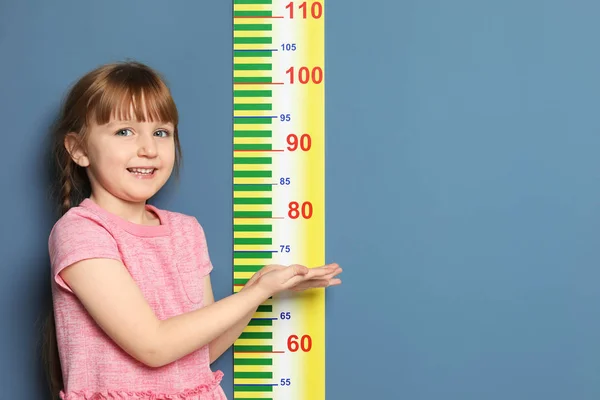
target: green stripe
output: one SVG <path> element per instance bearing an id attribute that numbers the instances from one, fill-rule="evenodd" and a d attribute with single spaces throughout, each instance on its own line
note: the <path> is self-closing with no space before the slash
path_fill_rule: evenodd
<path id="1" fill-rule="evenodd" d="M 234 392 L 273 392 L 273 386 L 244 386 L 234 385 Z"/>
<path id="2" fill-rule="evenodd" d="M 272 245 L 272 239 L 270 238 L 234 238 L 234 244 L 237 245 Z"/>
<path id="3" fill-rule="evenodd" d="M 251 319 L 248 325 L 251 326 L 272 326 L 273 324 L 273 320 L 259 320 Z"/>
<path id="4" fill-rule="evenodd" d="M 268 219 L 272 218 L 272 212 L 270 211 L 234 211 L 234 218 L 268 218 Z"/>
<path id="5" fill-rule="evenodd" d="M 273 336 L 272 332 L 244 332 L 240 335 L 239 339 L 271 339 L 274 337 Z"/>
<path id="6" fill-rule="evenodd" d="M 272 0 L 234 0 L 233 4 L 272 4 Z"/>
<path id="7" fill-rule="evenodd" d="M 273 121 L 273 118 L 235 118 L 234 116 L 234 124 L 244 124 L 259 125 L 264 124 L 271 125 Z"/>
<path id="8" fill-rule="evenodd" d="M 257 272 L 264 267 L 262 266 L 264 265 L 234 265 L 234 272 L 249 272 L 253 273 Z"/>
<path id="9" fill-rule="evenodd" d="M 234 77 L 234 83 L 272 83 L 272 78 L 270 77 Z"/>
<path id="10" fill-rule="evenodd" d="M 248 283 L 249 278 L 245 279 L 234 279 L 234 285 L 246 285 L 247 281 Z"/>
<path id="11" fill-rule="evenodd" d="M 272 90 L 234 90 L 234 97 L 272 97 Z"/>
<path id="12" fill-rule="evenodd" d="M 269 184 L 234 184 L 234 191 L 268 191 L 268 192 L 272 191 L 273 186 Z"/>
<path id="13" fill-rule="evenodd" d="M 234 37 L 234 44 L 272 44 L 272 37 Z"/>
<path id="14" fill-rule="evenodd" d="M 234 372 L 234 378 L 245 379 L 272 379 L 274 373 L 270 372 Z M 235 399 L 239 400 L 239 398 Z M 258 399 L 254 399 L 252 400 L 256 400 Z"/>
<path id="15" fill-rule="evenodd" d="M 234 17 L 271 17 L 272 15 L 272 11 L 268 10 L 262 10 L 260 11 L 234 11 Z"/>
<path id="16" fill-rule="evenodd" d="M 258 151 L 263 150 L 263 151 L 268 150 L 272 150 L 272 145 L 270 144 L 234 144 L 234 150 L 254 150 Z"/>
<path id="17" fill-rule="evenodd" d="M 272 204 L 272 199 L 270 198 L 252 198 L 234 197 L 234 199 L 233 204 L 254 205 L 268 205 Z"/>
<path id="18" fill-rule="evenodd" d="M 234 70 L 241 71 L 271 71 L 272 69 L 272 64 L 266 64 L 252 63 L 248 64 L 244 63 L 237 63 L 235 64 L 234 65 Z"/>
<path id="19" fill-rule="evenodd" d="M 272 131 L 266 130 L 235 130 L 234 133 L 234 137 L 245 137 L 243 138 L 252 137 L 257 137 L 268 138 L 272 137 Z"/>
<path id="20" fill-rule="evenodd" d="M 239 104 L 234 104 L 234 110 L 243 111 L 267 111 L 272 110 L 272 104 L 265 103 L 259 104 L 250 104 L 243 103 Z"/>
<path id="21" fill-rule="evenodd" d="M 272 29 L 272 24 L 234 24 L 234 31 L 271 31 Z"/>
<path id="22" fill-rule="evenodd" d="M 272 171 L 233 171 L 234 175 L 233 176 L 237 178 L 268 178 L 272 177 Z"/>
<path id="23" fill-rule="evenodd" d="M 268 50 L 258 50 L 248 51 L 238 50 L 234 50 L 234 57 L 272 57 L 273 52 Z"/>
<path id="24" fill-rule="evenodd" d="M 265 252 L 254 252 L 246 251 L 244 252 L 234 252 L 234 258 L 237 259 L 272 259 L 273 255 L 273 253 Z"/>
<path id="25" fill-rule="evenodd" d="M 234 164 L 270 164 L 273 162 L 272 161 L 271 157 L 234 157 Z"/>
<path id="26" fill-rule="evenodd" d="M 255 345 L 251 346 L 241 345 L 238 345 L 234 346 L 234 352 L 271 352 L 273 351 L 272 346 L 263 346 Z"/>
<path id="27" fill-rule="evenodd" d="M 256 359 L 248 358 L 234 358 L 234 365 L 272 365 L 272 359 L 266 358 L 261 359 L 257 358 Z"/>
<path id="28" fill-rule="evenodd" d="M 257 310 L 257 312 L 272 312 L 273 305 L 260 305 Z"/>
<path id="29" fill-rule="evenodd" d="M 234 232 L 271 232 L 272 230 L 272 225 L 236 225 L 238 224 L 234 225 Z"/>

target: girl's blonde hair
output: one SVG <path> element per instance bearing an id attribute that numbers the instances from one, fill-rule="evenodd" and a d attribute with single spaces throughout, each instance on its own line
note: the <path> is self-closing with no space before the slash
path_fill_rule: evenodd
<path id="1" fill-rule="evenodd" d="M 82 200 L 90 195 L 90 183 L 85 169 L 75 163 L 65 147 L 65 138 L 70 133 L 75 133 L 79 139 L 78 144 L 84 147 L 91 122 L 101 125 L 109 122 L 112 117 L 116 118 L 169 122 L 174 124 L 175 160 L 174 173 L 178 174 L 181 161 L 181 147 L 178 135 L 178 112 L 168 87 L 160 74 L 142 63 L 131 61 L 103 65 L 91 71 L 79 79 L 68 93 L 52 133 L 52 152 L 58 177 L 56 190 L 59 206 L 59 215 L 64 215 L 71 207 L 79 204 Z M 64 385 L 57 344 L 53 306 L 45 320 L 43 336 L 42 354 L 52 398 L 57 399 Z"/>

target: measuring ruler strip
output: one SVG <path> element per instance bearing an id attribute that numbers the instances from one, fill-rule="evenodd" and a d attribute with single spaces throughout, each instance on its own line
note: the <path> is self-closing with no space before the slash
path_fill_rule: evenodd
<path id="1" fill-rule="evenodd" d="M 324 190 L 324 1 L 234 0 L 233 15 L 233 89 L 234 99 L 233 166 L 234 292 L 238 292 L 252 275 L 267 264 L 302 264 L 313 268 L 324 264 L 325 207 Z M 281 400 L 325 400 L 325 294 L 323 288 L 303 292 L 280 294 L 262 304 L 234 346 L 234 398 L 238 400 L 258 399 Z"/>

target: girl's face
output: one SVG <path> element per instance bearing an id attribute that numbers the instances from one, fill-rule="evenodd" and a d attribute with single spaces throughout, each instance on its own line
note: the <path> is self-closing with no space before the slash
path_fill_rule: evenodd
<path id="1" fill-rule="evenodd" d="M 81 151 L 79 158 L 73 157 L 78 164 L 87 168 L 94 197 L 103 197 L 110 195 L 124 201 L 137 203 L 144 202 L 156 194 L 169 178 L 173 170 L 175 157 L 174 127 L 173 123 L 127 120 L 120 120 L 113 118 L 106 124 L 102 125 L 93 124 L 88 127 L 89 131 L 86 140 L 85 151 Z"/>

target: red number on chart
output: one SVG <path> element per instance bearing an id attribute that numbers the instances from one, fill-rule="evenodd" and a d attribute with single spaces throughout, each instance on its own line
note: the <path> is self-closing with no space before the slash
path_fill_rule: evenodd
<path id="1" fill-rule="evenodd" d="M 323 71 L 321 67 L 315 67 L 311 70 L 307 67 L 304 66 L 299 68 L 298 73 L 298 82 L 302 84 L 306 84 L 310 82 L 317 84 L 322 83 L 323 79 Z M 295 69 L 292 65 L 286 72 L 289 76 L 290 84 L 294 84 L 296 79 L 295 74 Z"/>
<path id="2" fill-rule="evenodd" d="M 290 145 L 286 148 L 290 151 L 294 151 L 299 148 L 303 151 L 308 151 L 311 147 L 311 139 L 310 135 L 305 133 L 298 138 L 297 135 L 292 133 L 287 136 L 287 143 Z"/>
<path id="3" fill-rule="evenodd" d="M 296 219 L 301 216 L 305 219 L 311 219 L 313 212 L 313 207 L 311 202 L 305 202 L 300 205 L 297 201 L 293 201 L 289 203 L 289 207 L 288 216 L 292 219 Z"/>
<path id="4" fill-rule="evenodd" d="M 322 3 L 318 2 L 313 2 L 310 8 L 310 16 L 314 19 L 320 19 L 323 14 L 323 7 Z M 302 18 L 307 20 L 308 14 L 308 7 L 306 1 L 302 3 L 297 7 L 302 11 Z M 284 7 L 289 10 L 289 18 L 292 19 L 294 18 L 294 2 L 291 2 Z"/>
<path id="5" fill-rule="evenodd" d="M 308 335 L 304 335 L 300 338 L 296 335 L 291 335 L 288 339 L 287 343 L 289 352 L 297 352 L 300 348 L 304 352 L 309 352 L 312 347 L 312 338 Z"/>

